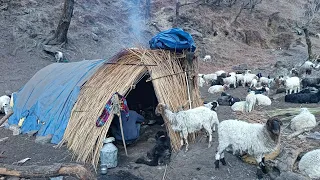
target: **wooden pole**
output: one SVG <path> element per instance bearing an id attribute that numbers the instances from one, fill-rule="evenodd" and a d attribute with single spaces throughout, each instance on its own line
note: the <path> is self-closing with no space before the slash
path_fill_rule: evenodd
<path id="1" fill-rule="evenodd" d="M 123 144 L 125 151 L 127 157 L 128 155 L 126 145 L 124 137 L 123 127 L 122 125 L 121 110 L 121 104 L 119 100 L 118 95 L 115 95 L 116 97 L 115 96 L 117 104 L 113 104 L 117 106 L 118 106 L 118 112 L 117 112 L 119 119 L 121 133 L 122 137 Z"/>
<path id="2" fill-rule="evenodd" d="M 12 111 L 8 111 L 10 112 L 3 117 L 2 118 L 0 121 L 0 126 L 14 113 Z"/>
<path id="3" fill-rule="evenodd" d="M 187 89 L 189 104 L 189 108 L 192 109 L 191 100 L 190 93 L 190 89 L 188 79 L 187 73 L 185 72 L 186 81 L 187 85 Z"/>

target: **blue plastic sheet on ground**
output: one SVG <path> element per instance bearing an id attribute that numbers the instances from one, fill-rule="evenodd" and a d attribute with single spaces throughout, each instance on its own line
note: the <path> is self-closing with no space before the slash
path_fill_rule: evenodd
<path id="1" fill-rule="evenodd" d="M 150 47 L 152 49 L 164 49 L 178 52 L 182 52 L 182 50 L 187 50 L 193 52 L 195 51 L 196 47 L 193 39 L 191 35 L 180 28 L 174 28 L 161 32 L 155 36 L 149 41 Z"/>
<path id="2" fill-rule="evenodd" d="M 70 117 L 72 109 L 79 95 L 81 86 L 88 80 L 105 61 L 106 60 L 87 60 L 83 61 L 70 63 L 54 63 L 42 69 L 35 74 L 18 92 L 13 94 L 14 104 L 13 110 L 14 114 L 10 117 L 8 121 L 10 125 L 14 124 L 18 124 L 21 118 L 25 118 L 21 128 L 22 133 L 27 133 L 34 130 L 38 131 L 37 136 L 45 136 L 51 134 L 53 135 L 50 143 L 58 144 L 62 139 Z"/>

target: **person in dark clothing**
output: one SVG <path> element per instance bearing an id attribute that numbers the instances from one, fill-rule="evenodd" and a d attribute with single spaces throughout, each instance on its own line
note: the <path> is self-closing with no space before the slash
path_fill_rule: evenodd
<path id="1" fill-rule="evenodd" d="M 124 137 L 125 141 L 127 145 L 134 143 L 136 141 L 140 134 L 140 130 L 141 124 L 145 120 L 143 116 L 139 114 L 135 111 L 131 110 L 129 110 L 129 117 L 127 118 L 125 114 L 125 112 L 121 111 L 121 116 L 123 129 Z M 122 138 L 119 120 L 119 117 L 115 115 L 111 125 L 111 132 L 112 134 L 119 143 L 121 142 L 122 144 Z"/>

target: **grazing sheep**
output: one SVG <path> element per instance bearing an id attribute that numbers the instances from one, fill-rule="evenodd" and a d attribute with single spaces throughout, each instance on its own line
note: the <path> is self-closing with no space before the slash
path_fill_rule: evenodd
<path id="1" fill-rule="evenodd" d="M 231 84 L 232 86 L 233 84 L 234 88 L 236 88 L 236 84 L 237 82 L 235 74 L 233 75 L 232 75 L 223 79 L 223 82 L 226 86 L 227 84 L 229 88 Z"/>
<path id="2" fill-rule="evenodd" d="M 211 74 L 206 74 L 201 77 L 205 80 L 205 81 L 207 85 L 208 85 L 214 81 L 215 80 L 217 80 L 217 75 L 213 73 Z"/>
<path id="3" fill-rule="evenodd" d="M 300 114 L 296 115 L 291 121 L 290 124 L 290 128 L 295 131 L 299 131 L 308 128 L 312 128 L 316 126 L 316 121 L 315 117 L 312 113 L 311 114 L 307 108 L 301 108 L 300 110 Z"/>
<path id="4" fill-rule="evenodd" d="M 316 65 L 312 62 L 310 61 L 306 61 L 301 65 L 300 70 L 300 72 L 304 73 L 305 71 L 307 74 L 311 74 L 312 68 L 316 67 L 314 66 Z"/>
<path id="5" fill-rule="evenodd" d="M 245 110 L 247 112 L 251 112 L 254 108 L 256 102 L 256 98 L 255 93 L 256 92 L 252 91 L 251 92 L 250 91 L 246 97 L 246 101 Z"/>
<path id="6" fill-rule="evenodd" d="M 320 179 L 320 149 L 317 149 L 310 151 L 303 155 L 299 163 L 299 169 L 302 173 L 303 174 L 313 179 Z"/>
<path id="7" fill-rule="evenodd" d="M 309 92 L 311 93 L 304 93 L 298 92 L 300 93 L 287 94 L 285 97 L 285 102 L 298 103 L 318 103 L 320 100 L 320 91 L 316 92 L 318 93 Z"/>
<path id="8" fill-rule="evenodd" d="M 271 101 L 270 98 L 262 94 L 256 94 L 255 97 L 256 95 L 257 105 L 267 106 L 271 105 Z"/>
<path id="9" fill-rule="evenodd" d="M 173 130 L 173 131 L 180 132 L 181 144 L 182 145 L 184 144 L 183 140 L 185 141 L 186 145 L 186 151 L 188 151 L 188 147 L 189 143 L 187 138 L 189 133 L 193 133 L 202 129 L 203 128 L 206 130 L 209 136 L 209 142 L 208 147 L 212 146 L 211 145 L 212 139 L 212 131 L 215 131 L 215 126 L 219 124 L 219 122 L 218 117 L 216 112 L 209 109 L 209 108 L 202 106 L 195 108 L 175 113 L 169 110 L 167 106 L 160 102 L 156 108 L 155 112 L 156 116 L 161 114 L 162 116 L 167 118 L 170 123 Z"/>
<path id="10" fill-rule="evenodd" d="M 205 55 L 205 58 L 204 56 L 203 61 L 207 62 L 210 61 L 211 61 L 211 56 L 209 55 Z"/>
<path id="11" fill-rule="evenodd" d="M 296 93 L 300 91 L 300 79 L 297 77 L 286 77 L 284 84 L 286 89 L 286 94 L 292 94 L 290 93 L 294 92 Z"/>
<path id="12" fill-rule="evenodd" d="M 267 173 L 264 160 L 264 156 L 269 153 L 275 151 L 280 141 L 280 128 L 281 122 L 277 119 L 269 119 L 266 124 L 253 123 L 253 124 L 242 121 L 236 120 L 226 120 L 221 122 L 218 127 L 218 140 L 219 144 L 217 150 L 215 158 L 215 169 L 219 168 L 219 160 L 223 165 L 227 165 L 224 156 L 224 151 L 231 145 L 234 155 L 237 151 L 241 153 L 245 152 L 255 158 L 258 164 L 257 173 L 258 178 L 261 180 L 263 173 Z"/>
<path id="13" fill-rule="evenodd" d="M 206 107 L 214 111 L 217 111 L 218 106 L 219 108 L 219 103 L 216 101 L 211 101 L 213 102 L 206 103 L 205 102 L 204 107 Z"/>
<path id="14" fill-rule="evenodd" d="M 302 78 L 301 85 L 302 83 L 302 88 L 311 87 L 313 87 L 320 88 L 320 78 L 304 78 L 303 80 Z"/>
<path id="15" fill-rule="evenodd" d="M 231 108 L 233 111 L 237 111 L 244 112 L 245 111 L 246 101 L 238 101 L 240 102 L 235 102 L 231 107 Z"/>
<path id="16" fill-rule="evenodd" d="M 10 97 L 6 95 L 4 95 L 0 97 L 0 112 L 7 114 L 9 105 L 10 105 Z"/>
<path id="17" fill-rule="evenodd" d="M 215 86 L 211 86 L 208 90 L 209 93 L 213 94 L 223 92 L 229 87 L 225 85 L 213 85 Z"/>

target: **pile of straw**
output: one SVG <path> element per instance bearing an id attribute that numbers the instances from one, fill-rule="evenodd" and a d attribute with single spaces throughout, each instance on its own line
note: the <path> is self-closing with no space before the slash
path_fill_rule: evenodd
<path id="1" fill-rule="evenodd" d="M 123 95 L 128 94 L 133 86 L 145 73 L 149 72 L 151 77 L 155 92 L 159 102 L 166 103 L 173 111 L 177 111 L 177 109 L 188 102 L 187 88 L 185 74 L 183 73 L 182 63 L 185 56 L 183 55 L 178 56 L 167 51 L 159 50 L 146 50 L 140 49 L 136 50 L 130 49 L 120 53 L 107 63 L 113 62 L 117 64 L 106 64 L 101 67 L 97 71 L 85 84 L 82 88 L 78 99 L 73 108 L 70 119 L 61 144 L 66 142 L 69 149 L 74 153 L 74 157 L 77 161 L 90 163 L 96 168 L 99 161 L 100 151 L 112 120 L 113 116 L 110 116 L 108 122 L 102 127 L 96 127 L 95 122 L 101 114 L 106 103 L 111 97 L 114 92 L 118 92 Z M 166 126 L 172 141 L 173 148 L 176 150 L 180 148 L 180 140 L 178 134 L 173 132 L 168 122 L 166 122 Z M 201 105 L 202 103 L 197 85 L 195 84 L 195 89 L 191 92 L 193 97 L 192 102 L 194 107 Z M 155 66 L 147 66 L 141 65 L 142 63 L 146 65 L 157 65 Z M 133 64 L 141 64 L 139 65 L 131 65 Z"/>

